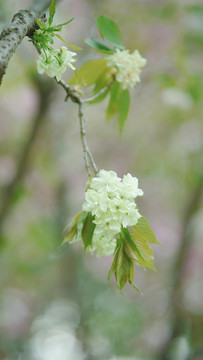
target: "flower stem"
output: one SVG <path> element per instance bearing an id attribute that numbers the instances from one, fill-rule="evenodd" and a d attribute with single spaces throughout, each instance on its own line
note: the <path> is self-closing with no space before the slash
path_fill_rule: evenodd
<path id="1" fill-rule="evenodd" d="M 84 111 L 83 106 L 85 101 L 80 97 L 80 95 L 76 93 L 73 89 L 62 80 L 57 81 L 58 85 L 59 83 L 65 90 L 67 94 L 67 100 L 70 96 L 70 98 L 73 102 L 77 103 L 79 108 L 78 110 L 80 129 L 80 133 L 83 151 L 83 154 L 85 165 L 86 170 L 89 177 L 91 176 L 91 168 L 92 168 L 94 175 L 97 176 L 98 174 L 98 170 L 92 154 L 89 149 L 86 138 L 85 121 Z"/>

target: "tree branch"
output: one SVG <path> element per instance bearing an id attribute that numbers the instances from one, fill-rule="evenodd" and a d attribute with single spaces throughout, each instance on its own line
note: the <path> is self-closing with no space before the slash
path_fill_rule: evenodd
<path id="1" fill-rule="evenodd" d="M 36 115 L 33 120 L 33 123 L 31 128 L 30 133 L 23 149 L 22 148 L 22 153 L 17 165 L 16 173 L 11 183 L 7 185 L 7 186 L 2 192 L 2 196 L 0 214 L 0 244 L 2 241 L 3 227 L 4 221 L 9 212 L 12 202 L 13 195 L 15 191 L 17 185 L 19 184 L 23 177 L 27 168 L 30 153 L 34 142 L 37 136 L 40 127 L 45 119 L 45 115 L 49 107 L 50 100 L 50 95 L 53 90 L 53 85 L 52 87 L 49 79 L 45 81 L 40 79 L 40 77 L 35 77 L 35 83 L 37 87 L 39 94 L 39 106 L 38 111 Z"/>
<path id="2" fill-rule="evenodd" d="M 51 0 L 34 0 L 31 7 L 31 10 L 21 10 L 15 14 L 10 24 L 4 29 L 2 31 L 0 35 L 0 84 L 1 86 L 3 76 L 5 75 L 8 64 L 10 59 L 24 38 L 26 36 L 32 34 L 32 33 L 36 27 L 36 21 L 39 16 L 50 4 Z"/>
<path id="3" fill-rule="evenodd" d="M 5 73 L 10 59 L 22 41 L 25 36 L 34 30 L 37 18 L 39 17 L 39 13 L 32 11 L 26 10 L 22 10 L 15 14 L 11 23 L 1 32 L 0 39 L 0 84 Z"/>
<path id="4" fill-rule="evenodd" d="M 184 216 L 183 218 L 182 233 L 180 246 L 172 270 L 171 279 L 172 285 L 170 297 L 170 308 L 172 316 L 172 322 L 171 333 L 169 337 L 163 347 L 159 355 L 160 360 L 169 360 L 169 352 L 172 343 L 174 339 L 182 334 L 185 324 L 187 321 L 187 317 L 185 313 L 183 315 L 180 305 L 180 300 L 179 296 L 181 285 L 184 280 L 184 272 L 187 261 L 188 251 L 192 240 L 192 236 L 188 233 L 188 229 L 190 225 L 192 219 L 199 207 L 201 202 L 201 198 L 203 187 L 202 176 L 197 183 L 190 198 L 186 207 Z"/>

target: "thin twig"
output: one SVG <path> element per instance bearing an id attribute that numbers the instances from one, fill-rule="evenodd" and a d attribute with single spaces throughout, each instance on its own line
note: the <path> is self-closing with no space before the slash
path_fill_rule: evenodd
<path id="1" fill-rule="evenodd" d="M 72 101 L 79 104 L 79 103 L 83 101 L 82 100 L 76 91 L 74 91 L 74 89 L 67 84 L 66 84 L 64 80 L 60 80 L 58 81 L 55 77 L 55 79 L 59 85 L 60 84 L 63 87 L 67 94 L 67 97 L 70 97 Z"/>
<path id="2" fill-rule="evenodd" d="M 65 90 L 67 95 L 67 99 L 70 97 L 72 101 L 78 104 L 79 110 L 80 133 L 83 150 L 83 154 L 85 165 L 86 170 L 89 177 L 91 176 L 91 170 L 90 168 L 91 166 L 95 176 L 99 175 L 98 174 L 98 170 L 92 154 L 91 153 L 88 146 L 86 138 L 85 121 L 83 105 L 86 101 L 84 101 L 76 91 L 62 80 L 57 81 L 58 85 L 59 83 Z"/>
<path id="3" fill-rule="evenodd" d="M 83 107 L 81 102 L 78 104 L 79 108 L 79 112 L 78 112 L 80 124 L 80 133 L 83 150 L 83 154 L 85 165 L 85 167 L 89 177 L 91 176 L 90 164 L 89 159 L 88 153 L 89 151 L 86 139 L 85 123 L 84 116 Z"/>
<path id="4" fill-rule="evenodd" d="M 83 99 L 83 103 L 86 103 L 91 102 L 95 100 L 100 96 L 106 92 L 110 87 L 114 81 L 114 79 L 113 79 L 107 84 L 108 85 L 99 91 L 99 92 L 92 96 L 88 98 Z"/>
<path id="5" fill-rule="evenodd" d="M 85 121 L 84 113 L 83 108 L 83 102 L 81 102 L 77 105 L 79 106 L 79 111 L 80 129 L 81 141 L 82 141 L 84 157 L 86 169 L 90 177 L 91 173 L 89 173 L 89 163 L 90 163 L 94 172 L 95 176 L 97 176 L 98 172 L 98 170 L 92 155 L 87 144 L 86 138 Z"/>

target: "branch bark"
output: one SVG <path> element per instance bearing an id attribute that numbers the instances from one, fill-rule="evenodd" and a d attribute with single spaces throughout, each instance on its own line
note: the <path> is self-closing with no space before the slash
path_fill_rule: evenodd
<path id="1" fill-rule="evenodd" d="M 39 13 L 30 10 L 22 10 L 15 14 L 11 23 L 3 30 L 0 36 L 0 84 L 2 83 L 2 79 L 5 73 L 10 59 L 22 41 L 25 36 L 34 30 L 37 18 L 39 17 Z"/>
<path id="2" fill-rule="evenodd" d="M 36 27 L 36 21 L 38 17 L 40 17 L 41 13 L 49 6 L 51 0 L 35 0 L 32 5 L 30 10 L 21 10 L 15 14 L 10 24 L 4 29 L 2 31 L 0 35 L 0 86 L 4 75 L 5 75 L 8 64 L 12 56 L 24 38 L 26 36 L 32 33 Z"/>

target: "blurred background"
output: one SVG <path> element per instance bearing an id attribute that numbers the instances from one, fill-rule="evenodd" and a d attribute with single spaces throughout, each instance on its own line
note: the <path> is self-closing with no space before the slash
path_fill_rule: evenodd
<path id="1" fill-rule="evenodd" d="M 142 81 L 131 94 L 131 109 L 124 131 L 120 138 L 116 118 L 106 123 L 105 116 L 106 100 L 98 104 L 86 106 L 87 138 L 99 168 L 116 171 L 120 177 L 129 172 L 139 178 L 139 186 L 144 190 L 144 197 L 139 199 L 140 212 L 148 219 L 162 247 L 154 245 L 155 262 L 158 272 L 146 271 L 137 267 L 135 271 L 135 284 L 143 291 L 142 296 L 129 286 L 124 289 L 124 296 L 117 292 L 114 279 L 107 286 L 107 274 L 113 258 L 97 258 L 83 252 L 82 244 L 67 245 L 61 248 L 64 227 L 73 216 L 81 210 L 87 178 L 83 162 L 76 105 L 70 102 L 64 103 L 65 92 L 55 84 L 53 79 L 37 75 L 36 64 L 37 54 L 32 44 L 25 39 L 10 61 L 1 89 L 0 106 L 0 360 L 178 360 L 203 360 L 203 285 L 202 281 L 203 259 L 202 241 L 203 227 L 202 189 L 203 185 L 203 127 L 202 123 L 203 107 L 203 79 L 202 75 L 203 53 L 203 5 L 201 0 L 128 0 L 124 1 L 118 0 L 62 0 L 58 3 L 55 23 L 63 22 L 75 15 L 75 20 L 63 29 L 63 36 L 66 41 L 81 46 L 80 38 L 99 36 L 93 18 L 102 14 L 110 17 L 119 25 L 127 48 L 131 50 L 138 49 L 148 62 L 142 73 Z M 2 28 L 18 10 L 29 7 L 31 1 L 0 0 L 0 20 Z M 99 58 L 99 54 L 83 45 L 84 50 L 77 54 L 77 67 L 89 59 Z M 64 75 L 65 81 L 71 77 L 71 71 Z"/>

